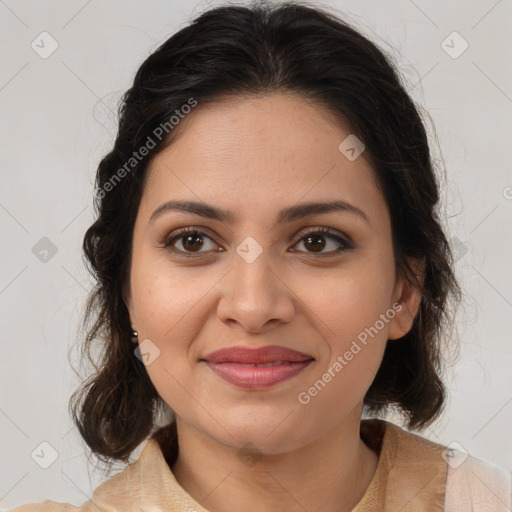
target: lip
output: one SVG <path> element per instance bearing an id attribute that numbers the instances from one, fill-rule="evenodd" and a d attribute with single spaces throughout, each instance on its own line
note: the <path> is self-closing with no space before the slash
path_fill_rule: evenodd
<path id="1" fill-rule="evenodd" d="M 307 361 L 288 363 L 276 366 L 266 367 L 258 367 L 247 364 L 231 363 L 233 362 L 218 363 L 206 362 L 214 373 L 228 382 L 242 388 L 256 390 L 265 389 L 281 382 L 289 379 L 297 375 L 314 361 L 312 359 Z"/>
<path id="2" fill-rule="evenodd" d="M 214 373 L 228 382 L 242 388 L 255 390 L 268 388 L 297 375 L 314 361 L 312 357 L 304 353 L 277 346 L 268 346 L 255 349 L 250 349 L 246 347 L 236 346 L 238 347 L 230 347 L 216 351 L 206 357 L 204 361 Z M 263 367 L 254 366 L 258 364 L 267 364 L 274 363 L 275 365 Z"/>
<path id="3" fill-rule="evenodd" d="M 224 363 L 228 362 L 244 364 L 263 364 L 276 361 L 303 362 L 307 360 L 313 359 L 313 357 L 304 353 L 283 347 L 274 345 L 270 345 L 258 348 L 250 348 L 242 346 L 236 346 L 224 348 L 207 355 L 204 359 L 213 363 Z"/>

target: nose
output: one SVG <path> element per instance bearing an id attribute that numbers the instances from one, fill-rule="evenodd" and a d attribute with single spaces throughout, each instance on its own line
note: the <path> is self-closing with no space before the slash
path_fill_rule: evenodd
<path id="1" fill-rule="evenodd" d="M 249 263 L 237 255 L 234 259 L 233 268 L 223 280 L 222 296 L 218 303 L 217 314 L 222 321 L 229 324 L 239 324 L 247 333 L 259 333 L 279 324 L 290 322 L 295 313 L 294 300 L 294 294 L 287 283 L 284 275 L 280 275 L 279 271 L 271 267 L 267 254 L 264 250 L 257 259 Z"/>

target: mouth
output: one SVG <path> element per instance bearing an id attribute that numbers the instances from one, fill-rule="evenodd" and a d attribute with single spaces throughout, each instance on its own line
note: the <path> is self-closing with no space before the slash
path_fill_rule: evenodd
<path id="1" fill-rule="evenodd" d="M 300 373 L 313 362 L 313 359 L 301 362 L 275 362 L 275 365 L 271 364 L 260 365 L 254 364 L 244 364 L 228 362 L 224 363 L 215 363 L 207 362 L 208 366 L 215 374 L 231 384 L 242 388 L 255 390 L 268 388 L 286 380 L 293 378 Z"/>
<path id="2" fill-rule="evenodd" d="M 304 353 L 278 346 L 268 346 L 255 349 L 240 346 L 226 348 L 212 353 L 202 360 L 218 376 L 235 386 L 255 390 L 267 388 L 294 377 L 300 373 L 314 361 L 313 357 Z"/>
<path id="3" fill-rule="evenodd" d="M 226 363 L 228 362 L 246 364 L 265 364 L 279 362 L 279 363 L 292 362 L 303 362 L 310 359 L 314 359 L 311 355 L 281 346 L 270 345 L 258 348 L 251 348 L 244 346 L 236 346 L 224 348 L 211 353 L 203 359 L 213 363 Z"/>

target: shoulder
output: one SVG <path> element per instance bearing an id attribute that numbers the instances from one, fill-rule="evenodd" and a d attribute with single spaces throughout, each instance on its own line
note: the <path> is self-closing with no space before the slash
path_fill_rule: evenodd
<path id="1" fill-rule="evenodd" d="M 430 459 L 432 465 L 437 468 L 438 474 L 442 471 L 445 475 L 444 490 L 445 512 L 510 512 L 512 508 L 512 472 L 489 462 L 477 458 L 463 451 L 431 441 L 419 435 L 401 429 L 392 424 L 390 435 L 400 447 L 397 451 L 406 455 L 410 460 L 410 469 L 416 467 L 415 459 Z"/>
<path id="2" fill-rule="evenodd" d="M 46 500 L 44 502 L 38 503 L 26 504 L 10 510 L 9 512 L 71 512 L 84 511 L 87 510 L 81 507 L 80 508 L 64 503 L 59 503 L 54 501 Z"/>
<path id="3" fill-rule="evenodd" d="M 380 455 L 375 481 L 382 489 L 382 499 L 395 502 L 403 493 L 414 497 L 415 511 L 472 512 L 512 512 L 512 473 L 491 463 L 479 459 L 466 453 L 433 441 L 384 420 L 365 420 L 365 434 L 369 441 L 373 440 L 374 448 Z M 399 510 L 401 507 L 393 507 L 389 510 Z"/>
<path id="4" fill-rule="evenodd" d="M 461 510 L 504 512 L 509 512 L 512 508 L 512 473 L 498 466 L 453 449 L 447 449 L 447 458 L 446 507 L 446 512 L 453 512 Z"/>
<path id="5" fill-rule="evenodd" d="M 57 502 L 49 500 L 45 500 L 44 502 L 38 503 L 25 504 L 10 510 L 8 512 L 99 512 L 98 504 L 93 498 L 80 506 L 74 506 L 68 503 Z M 101 508 L 101 512 L 107 512 L 107 510 L 111 510 L 107 503 L 106 506 Z"/>
<path id="6" fill-rule="evenodd" d="M 159 504 L 159 500 L 166 499 L 178 489 L 178 485 L 172 476 L 158 444 L 155 440 L 151 439 L 145 444 L 138 460 L 132 463 L 97 487 L 90 499 L 79 506 L 47 500 L 41 503 L 25 504 L 9 511 L 10 512 L 83 512 L 138 511 L 147 506 Z"/>

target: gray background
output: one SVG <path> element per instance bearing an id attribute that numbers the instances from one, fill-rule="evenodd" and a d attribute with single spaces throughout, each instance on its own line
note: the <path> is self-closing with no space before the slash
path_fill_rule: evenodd
<path id="1" fill-rule="evenodd" d="M 80 257 L 82 237 L 92 218 L 92 187 L 96 165 L 111 146 L 116 128 L 115 109 L 121 93 L 129 87 L 135 71 L 150 51 L 214 2 L 60 0 L 48 1 L 0 0 L 0 39 L 1 47 L 0 86 L 1 152 L 0 225 L 2 236 L 0 278 L 0 301 L 2 342 L 0 408 L 0 510 L 47 499 L 81 505 L 103 479 L 88 467 L 83 445 L 67 414 L 67 400 L 79 382 L 68 362 L 68 352 L 77 338 L 78 318 L 91 282 Z M 510 0 L 451 1 L 373 0 L 369 1 L 341 0 L 324 3 L 337 8 L 378 44 L 395 56 L 413 97 L 429 111 L 438 132 L 439 151 L 432 138 L 437 159 L 442 154 L 448 174 L 442 194 L 449 232 L 457 255 L 457 271 L 466 294 L 457 324 L 461 348 L 459 360 L 447 376 L 450 398 L 444 417 L 422 435 L 442 444 L 457 443 L 470 454 L 512 470 L 512 347 L 510 338 L 512 312 L 511 237 L 512 205 L 512 175 L 510 163 L 512 96 L 511 52 L 512 4 Z M 59 455 L 47 470 L 39 466 L 30 453 L 53 453 L 43 442 L 49 443 Z M 41 32 L 47 31 L 59 46 L 50 56 L 44 55 L 54 42 Z M 70 361 L 77 366 L 76 353 L 71 350 Z"/>

